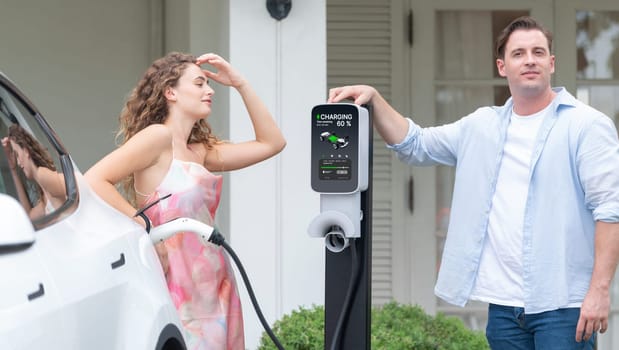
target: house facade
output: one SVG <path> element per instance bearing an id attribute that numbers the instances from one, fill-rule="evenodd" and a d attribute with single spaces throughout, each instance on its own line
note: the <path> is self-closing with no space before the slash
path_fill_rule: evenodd
<path id="1" fill-rule="evenodd" d="M 473 111 L 477 106 L 503 103 L 509 94 L 506 83 L 496 72 L 492 49 L 497 32 L 513 18 L 527 13 L 539 19 L 555 34 L 553 51 L 557 57 L 554 86 L 564 86 L 580 99 L 601 110 L 619 123 L 619 2 L 612 0 L 525 0 L 517 2 L 501 0 L 292 0 L 291 12 L 281 20 L 272 18 L 262 0 L 137 0 L 133 1 L 27 0 L 0 0 L 0 69 L 27 93 L 59 134 L 83 172 L 114 147 L 114 137 L 123 101 L 151 61 L 172 50 L 194 53 L 218 52 L 244 74 L 270 109 L 289 142 L 281 154 L 261 164 L 225 175 L 224 194 L 216 221 L 243 262 L 266 318 L 272 322 L 297 307 L 324 303 L 324 244 L 306 234 L 308 224 L 319 211 L 319 197 L 310 187 L 309 119 L 312 106 L 325 102 L 329 87 L 361 83 L 374 85 L 401 112 L 425 127 L 451 122 Z M 472 303 L 463 309 L 445 304 L 434 296 L 433 289 L 448 222 L 453 170 L 445 167 L 412 168 L 397 161 L 376 135 L 374 139 L 372 297 L 374 306 L 393 300 L 422 305 L 427 311 L 458 315 L 473 329 L 485 327 L 485 305 Z M 243 141 L 254 134 L 237 92 L 215 85 L 213 114 L 208 118 L 216 133 L 226 140 Z M 615 281 L 609 331 L 600 337 L 598 349 L 619 348 L 619 281 Z M 256 348 L 262 329 L 239 277 L 244 309 L 248 349 Z"/>

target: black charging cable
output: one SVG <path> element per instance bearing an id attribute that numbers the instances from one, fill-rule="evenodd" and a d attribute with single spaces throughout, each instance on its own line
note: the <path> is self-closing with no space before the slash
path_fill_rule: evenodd
<path id="1" fill-rule="evenodd" d="M 351 307 L 354 299 L 354 294 L 360 279 L 360 265 L 357 259 L 356 239 L 354 238 L 349 246 L 351 250 L 352 270 L 348 289 L 344 300 L 343 307 L 338 319 L 333 338 L 331 342 L 330 350 L 336 350 L 340 349 L 340 341 L 345 331 L 344 325 L 346 325 Z"/>
<path id="2" fill-rule="evenodd" d="M 217 228 L 213 227 L 213 231 L 209 237 L 208 241 L 218 246 L 222 246 L 234 261 L 241 275 L 250 297 L 251 301 L 263 327 L 273 342 L 279 350 L 284 350 L 284 348 L 271 329 L 265 319 L 259 306 L 252 288 L 248 277 L 240 260 L 234 251 L 227 243 L 224 236 L 219 232 Z M 147 233 L 150 233 L 151 227 L 151 223 L 148 217 L 144 212 L 162 200 L 172 196 L 168 194 L 140 209 L 134 214 L 134 217 L 140 216 L 144 219 L 146 226 L 145 228 Z"/>
<path id="3" fill-rule="evenodd" d="M 139 216 L 144 220 L 145 224 L 145 229 L 147 233 L 150 233 L 152 226 L 151 222 L 147 215 L 146 216 L 145 211 L 149 209 L 161 201 L 171 196 L 171 194 L 167 194 L 167 195 L 161 197 L 151 203 L 140 209 L 134 214 L 134 218 Z"/>
<path id="4" fill-rule="evenodd" d="M 263 327 L 273 342 L 279 350 L 284 350 L 284 348 L 269 326 L 265 319 L 259 306 L 245 270 L 240 260 L 236 254 L 226 241 L 224 237 L 215 227 L 208 241 L 218 246 L 222 246 L 234 261 L 241 275 L 250 297 L 251 301 Z"/>

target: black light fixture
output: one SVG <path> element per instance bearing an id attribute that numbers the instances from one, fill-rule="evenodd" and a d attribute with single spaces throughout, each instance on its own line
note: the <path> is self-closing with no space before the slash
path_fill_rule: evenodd
<path id="1" fill-rule="evenodd" d="M 277 20 L 281 20 L 285 18 L 290 13 L 292 0 L 266 0 L 266 6 L 271 16 Z"/>

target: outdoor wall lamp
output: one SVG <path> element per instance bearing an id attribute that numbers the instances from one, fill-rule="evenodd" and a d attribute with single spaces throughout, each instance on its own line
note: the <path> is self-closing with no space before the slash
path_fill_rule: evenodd
<path id="1" fill-rule="evenodd" d="M 266 0 L 266 6 L 268 11 L 272 17 L 279 21 L 285 18 L 289 13 L 291 9 L 291 4 L 292 0 Z"/>

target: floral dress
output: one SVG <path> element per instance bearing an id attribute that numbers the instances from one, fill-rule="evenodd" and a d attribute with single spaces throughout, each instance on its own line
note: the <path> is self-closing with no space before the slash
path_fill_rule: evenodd
<path id="1" fill-rule="evenodd" d="M 169 268 L 167 278 L 168 288 L 185 329 L 185 337 L 188 349 L 195 350 L 229 349 L 231 350 L 244 349 L 244 336 L 242 314 L 239 296 L 232 268 L 223 248 L 209 243 L 204 244 L 192 233 L 179 233 L 163 242 L 168 252 Z M 222 177 L 214 175 L 197 163 L 173 159 L 168 172 L 153 194 L 149 195 L 145 203 L 149 203 L 169 194 L 172 195 L 145 211 L 154 226 L 179 217 L 189 217 L 211 225 L 220 199 L 222 182 Z"/>

